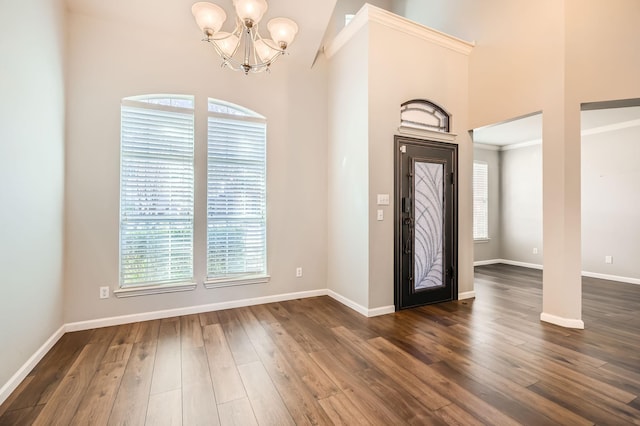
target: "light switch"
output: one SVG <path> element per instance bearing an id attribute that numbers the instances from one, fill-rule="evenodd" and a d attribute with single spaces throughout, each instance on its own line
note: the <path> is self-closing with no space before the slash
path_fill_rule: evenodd
<path id="1" fill-rule="evenodd" d="M 384 213 L 382 209 L 378 209 L 377 212 L 377 220 L 379 221 L 383 221 L 384 219 Z"/>
<path id="2" fill-rule="evenodd" d="M 377 194 L 377 204 L 380 205 L 389 205 L 390 203 L 390 199 L 389 194 Z"/>

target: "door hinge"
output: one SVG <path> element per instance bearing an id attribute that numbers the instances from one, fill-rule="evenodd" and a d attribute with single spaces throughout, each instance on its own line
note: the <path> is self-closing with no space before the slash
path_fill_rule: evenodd
<path id="1" fill-rule="evenodd" d="M 455 184 L 455 174 L 456 173 L 452 172 L 450 174 L 450 182 L 451 184 Z"/>

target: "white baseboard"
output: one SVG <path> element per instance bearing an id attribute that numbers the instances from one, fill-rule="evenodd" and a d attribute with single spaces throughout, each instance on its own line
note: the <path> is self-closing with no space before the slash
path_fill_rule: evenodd
<path id="1" fill-rule="evenodd" d="M 502 263 L 500 259 L 490 259 L 492 260 L 488 260 L 474 261 L 473 267 L 474 266 L 481 266 L 497 264 Z"/>
<path id="2" fill-rule="evenodd" d="M 605 274 L 597 273 L 585 271 L 582 271 L 582 276 L 601 279 L 606 280 L 622 282 L 640 285 L 640 279 L 636 278 L 627 277 Z"/>
<path id="3" fill-rule="evenodd" d="M 489 260 L 478 261 L 474 262 L 474 266 L 481 266 L 497 264 L 504 264 L 509 265 L 529 268 L 541 270 L 543 269 L 543 265 L 524 262 L 516 261 L 505 259 L 493 259 Z"/>
<path id="4" fill-rule="evenodd" d="M 19 385 L 28 375 L 37 364 L 51 349 L 65 333 L 65 326 L 63 325 L 56 331 L 49 338 L 20 368 L 0 389 L 0 405 L 4 402 Z"/>
<path id="5" fill-rule="evenodd" d="M 627 283 L 640 285 L 640 279 L 614 275 L 584 271 L 580 271 L 582 276 L 607 280 Z M 543 265 L 515 261 L 503 259 L 493 259 L 489 260 L 475 261 L 473 266 L 481 266 L 497 264 L 504 264 L 524 267 L 542 270 L 543 269 Z"/>
<path id="6" fill-rule="evenodd" d="M 546 322 L 567 328 L 580 329 L 584 329 L 584 322 L 579 319 L 575 319 L 565 318 L 546 313 L 540 313 L 540 321 Z"/>
<path id="7" fill-rule="evenodd" d="M 391 305 L 377 308 L 369 309 L 355 302 L 332 290 L 328 290 L 328 296 L 336 300 L 346 306 L 367 317 L 372 317 L 386 314 L 395 312 L 395 306 Z"/>
<path id="8" fill-rule="evenodd" d="M 374 317 L 388 314 L 396 312 L 395 311 L 395 306 L 393 305 L 387 305 L 389 306 L 384 306 L 376 308 L 370 309 L 368 311 L 367 317 Z"/>
<path id="9" fill-rule="evenodd" d="M 315 290 L 307 291 L 244 299 L 174 309 L 150 312 L 91 320 L 65 324 L 65 332 L 77 331 L 131 323 L 179 316 L 196 314 L 234 308 L 244 307 L 262 304 L 272 303 L 296 299 L 323 296 L 328 294 L 326 289 Z"/>
<path id="10" fill-rule="evenodd" d="M 475 291 L 470 291 L 468 292 L 463 292 L 458 294 L 458 300 L 462 300 L 471 299 L 476 297 L 476 295 Z"/>
<path id="11" fill-rule="evenodd" d="M 543 265 L 524 262 L 515 261 L 504 259 L 500 259 L 498 263 L 501 263 L 509 265 L 522 267 L 541 270 L 543 269 Z"/>

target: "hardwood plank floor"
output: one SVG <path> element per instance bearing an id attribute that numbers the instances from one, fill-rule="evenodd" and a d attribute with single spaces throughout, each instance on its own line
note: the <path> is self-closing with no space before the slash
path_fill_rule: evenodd
<path id="1" fill-rule="evenodd" d="M 475 286 L 477 298 L 423 307 L 374 318 L 365 318 L 326 296 L 65 334 L 0 408 L 0 425 L 211 425 L 359 424 L 510 425 L 613 425 L 640 424 L 640 286 L 583 278 L 583 314 L 586 330 L 570 330 L 539 322 L 541 299 L 541 271 L 503 265 L 476 267 Z"/>

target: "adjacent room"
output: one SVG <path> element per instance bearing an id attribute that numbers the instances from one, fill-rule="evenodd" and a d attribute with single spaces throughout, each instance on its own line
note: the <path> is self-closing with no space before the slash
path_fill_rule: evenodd
<path id="1" fill-rule="evenodd" d="M 114 1 L 84 0 L 31 0 L 0 3 L 0 198 L 0 344 L 0 425 L 101 424 L 639 424 L 640 415 L 640 245 L 640 190 L 640 48 L 640 3 L 635 0 L 585 1 L 577 0 L 313 0 Z"/>

